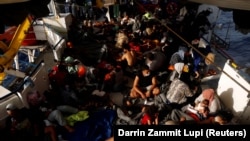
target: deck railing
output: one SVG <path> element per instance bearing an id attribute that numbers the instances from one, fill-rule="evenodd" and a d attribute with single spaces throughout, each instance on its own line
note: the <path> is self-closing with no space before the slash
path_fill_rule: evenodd
<path id="1" fill-rule="evenodd" d="M 229 49 L 230 45 L 230 44 L 231 43 L 227 42 L 216 34 L 214 33 L 212 33 L 211 39 L 211 43 L 217 46 L 218 48 Z"/>

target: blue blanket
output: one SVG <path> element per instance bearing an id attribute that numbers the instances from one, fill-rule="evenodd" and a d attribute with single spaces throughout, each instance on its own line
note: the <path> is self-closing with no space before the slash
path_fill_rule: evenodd
<path id="1" fill-rule="evenodd" d="M 67 140 L 72 141 L 103 141 L 112 136 L 113 132 L 113 122 L 116 117 L 116 112 L 113 110 L 100 110 L 91 114 L 89 118 L 83 121 L 79 122 L 75 124 L 75 130 L 74 132 L 67 135 Z"/>

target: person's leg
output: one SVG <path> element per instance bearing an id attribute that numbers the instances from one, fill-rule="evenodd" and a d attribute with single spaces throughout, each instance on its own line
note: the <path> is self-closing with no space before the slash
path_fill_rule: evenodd
<path id="1" fill-rule="evenodd" d="M 48 120 L 52 121 L 50 122 L 55 122 L 59 125 L 63 127 L 65 127 L 68 132 L 72 132 L 75 130 L 73 128 L 68 125 L 67 124 L 67 123 L 62 114 L 59 110 L 55 110 L 51 112 L 48 117 Z"/>
<path id="2" fill-rule="evenodd" d="M 104 141 L 114 141 L 114 137 L 113 136 L 109 138 Z"/>
<path id="3" fill-rule="evenodd" d="M 66 125 L 66 121 L 63 116 L 61 112 L 62 111 L 57 110 L 53 110 L 48 116 L 48 120 L 52 122 L 55 122 L 61 126 L 62 126 Z"/>
<path id="4" fill-rule="evenodd" d="M 139 96 L 134 88 L 132 88 L 130 93 L 130 97 L 133 98 L 138 98 Z"/>
<path id="5" fill-rule="evenodd" d="M 149 91 L 152 86 L 153 85 L 148 85 L 150 86 L 147 86 L 145 91 Z M 150 91 L 150 93 L 146 93 L 146 97 L 149 98 L 152 96 L 151 93 Z"/>
<path id="6" fill-rule="evenodd" d="M 179 121 L 178 122 L 183 118 L 186 118 L 184 119 L 189 121 L 194 120 L 194 119 L 187 114 L 177 109 L 174 109 L 171 111 L 172 112 L 167 115 L 168 119 L 169 120 Z"/>
<path id="7" fill-rule="evenodd" d="M 51 141 L 57 141 L 58 139 L 57 138 L 57 134 L 54 126 L 53 125 L 51 126 L 45 126 L 44 130 L 45 134 L 49 134 L 49 135 L 51 139 Z"/>

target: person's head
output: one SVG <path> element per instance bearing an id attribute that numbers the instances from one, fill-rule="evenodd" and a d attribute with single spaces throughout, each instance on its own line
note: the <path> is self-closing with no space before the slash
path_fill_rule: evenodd
<path id="1" fill-rule="evenodd" d="M 199 102 L 200 106 L 204 107 L 208 107 L 209 103 L 209 100 L 208 99 L 203 99 L 200 103 Z"/>
<path id="2" fill-rule="evenodd" d="M 232 113 L 231 113 L 227 111 L 219 111 L 216 115 L 214 119 L 214 122 L 220 125 L 224 125 L 229 123 L 233 117 Z"/>
<path id="3" fill-rule="evenodd" d="M 215 95 L 215 93 L 214 89 L 210 88 L 206 88 L 208 89 L 204 89 L 202 92 L 203 98 L 209 100 L 210 105 L 213 100 Z"/>
<path id="4" fill-rule="evenodd" d="M 123 102 L 123 106 L 126 107 L 130 107 L 134 104 L 133 103 L 131 98 L 124 98 L 122 102 Z"/>
<path id="5" fill-rule="evenodd" d="M 6 105 L 6 111 L 9 116 L 14 117 L 16 114 L 16 110 L 17 112 L 18 108 L 15 104 L 11 103 L 10 103 Z"/>
<path id="6" fill-rule="evenodd" d="M 204 107 L 208 107 L 209 103 L 209 100 L 205 99 L 203 99 L 203 100 L 199 102 L 195 105 L 195 109 L 199 111 L 199 110 L 203 111 L 204 109 Z"/>
<path id="7" fill-rule="evenodd" d="M 152 94 L 155 95 L 159 95 L 161 92 L 159 87 L 155 87 L 152 91 Z"/>
<path id="8" fill-rule="evenodd" d="M 44 103 L 45 98 L 44 95 L 43 95 L 37 90 L 36 89 L 29 91 L 27 94 L 27 101 L 30 107 L 31 106 L 39 106 L 43 101 Z"/>
<path id="9" fill-rule="evenodd" d="M 123 43 L 122 46 L 123 52 L 126 53 L 128 51 L 130 51 L 130 47 L 129 44 L 125 43 Z"/>
<path id="10" fill-rule="evenodd" d="M 150 52 L 146 55 L 146 59 L 150 60 L 150 61 L 154 60 L 154 54 L 151 52 Z"/>
<path id="11" fill-rule="evenodd" d="M 205 64 L 208 65 L 213 64 L 215 60 L 215 54 L 213 53 L 208 53 L 206 56 L 205 60 Z"/>
<path id="12" fill-rule="evenodd" d="M 68 65 L 72 65 L 74 62 L 74 58 L 70 56 L 67 56 L 64 60 L 64 62 Z"/>
<path id="13" fill-rule="evenodd" d="M 143 112 L 148 114 L 152 116 L 155 115 L 158 111 L 158 109 L 156 105 L 144 105 L 142 109 Z"/>
<path id="14" fill-rule="evenodd" d="M 150 70 L 148 66 L 147 65 L 143 65 L 141 69 L 142 69 L 142 72 L 143 76 L 149 76 L 150 74 Z"/>
<path id="15" fill-rule="evenodd" d="M 198 108 L 198 113 L 202 115 L 202 117 L 207 118 L 208 116 L 210 111 L 208 107 L 206 106 L 200 106 L 202 107 Z"/>

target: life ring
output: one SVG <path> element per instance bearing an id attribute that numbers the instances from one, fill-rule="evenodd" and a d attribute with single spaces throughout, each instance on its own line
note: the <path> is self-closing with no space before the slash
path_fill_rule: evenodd
<path id="1" fill-rule="evenodd" d="M 178 4 L 175 2 L 169 2 L 166 7 L 167 12 L 169 15 L 173 15 L 177 13 L 178 9 Z"/>

